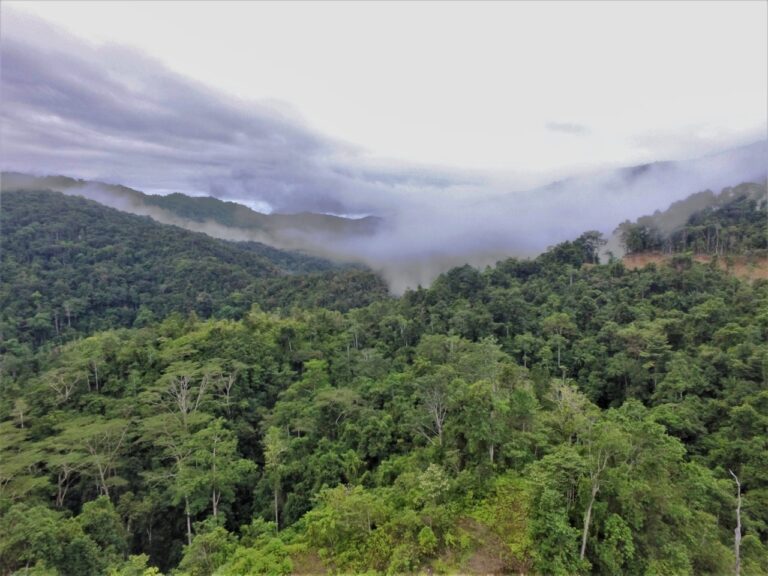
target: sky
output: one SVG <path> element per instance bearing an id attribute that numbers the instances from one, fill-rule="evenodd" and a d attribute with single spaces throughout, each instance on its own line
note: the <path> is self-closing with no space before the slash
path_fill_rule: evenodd
<path id="1" fill-rule="evenodd" d="M 508 176 L 562 175 L 582 169 L 696 156 L 765 135 L 768 94 L 768 2 L 506 2 L 282 3 L 256 2 L 3 2 L 3 10 L 35 15 L 95 45 L 113 43 L 136 48 L 176 72 L 235 98 L 266 103 L 301 119 L 320 134 L 359 147 L 371 163 L 408 162 L 430 167 L 488 171 Z"/>
<path id="2" fill-rule="evenodd" d="M 662 209 L 694 192 L 765 179 L 768 153 L 768 2 L 445 2 L 340 3 L 194 2 L 4 2 L 0 9 L 0 169 L 37 174 L 58 174 L 130 186 L 149 193 L 181 192 L 236 201 L 263 212 L 317 212 L 350 216 L 377 215 L 386 223 L 375 236 L 340 243 L 310 237 L 305 248 L 324 255 L 362 262 L 382 272 L 396 291 L 430 281 L 443 269 L 466 262 L 484 266 L 510 255 L 531 255 L 590 229 L 610 234 L 620 222 Z M 648 163 L 654 164 L 641 170 L 619 169 Z"/>

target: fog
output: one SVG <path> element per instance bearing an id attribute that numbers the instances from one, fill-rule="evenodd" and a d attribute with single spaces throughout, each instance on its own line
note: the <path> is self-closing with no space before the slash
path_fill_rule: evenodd
<path id="1" fill-rule="evenodd" d="M 382 274 L 394 292 L 429 283 L 442 271 L 465 262 L 481 267 L 510 256 L 531 256 L 593 228 L 609 235 L 620 222 L 656 211 L 695 192 L 765 179 L 768 142 L 764 139 L 706 157 L 625 168 L 607 167 L 544 185 L 549 175 L 499 175 L 467 170 L 371 160 L 361 148 L 317 134 L 290 106 L 238 100 L 181 76 L 142 54 L 124 47 L 90 45 L 34 19 L 4 12 L 14 25 L 4 24 L 2 43 L 2 168 L 35 174 L 60 174 L 130 186 L 142 190 L 174 190 L 193 195 L 209 195 L 280 213 L 305 212 L 376 215 L 384 221 L 374 234 L 339 235 L 316 229 L 287 228 L 274 232 L 232 229 L 215 222 L 192 222 L 166 211 L 135 202 L 95 183 L 68 190 L 114 207 L 228 240 L 253 240 L 338 260 L 364 263 Z M 575 123 L 552 123 L 548 129 L 578 136 L 589 129 Z"/>
<path id="2" fill-rule="evenodd" d="M 609 239 L 620 222 L 668 208 L 670 204 L 701 190 L 709 189 L 718 192 L 725 187 L 748 181 L 764 181 L 767 173 L 768 142 L 762 142 L 707 157 L 684 162 L 663 163 L 625 170 L 614 170 L 576 177 L 542 188 L 475 199 L 471 194 L 458 196 L 450 201 L 421 202 L 414 199 L 388 221 L 381 233 L 350 245 L 335 245 L 334 250 L 360 259 L 383 274 L 395 292 L 420 284 L 428 285 L 440 271 L 465 262 L 481 267 L 510 256 L 532 256 L 559 242 L 574 239 L 587 230 L 600 230 Z M 616 255 L 620 255 L 621 247 L 613 242 L 610 247 Z"/>

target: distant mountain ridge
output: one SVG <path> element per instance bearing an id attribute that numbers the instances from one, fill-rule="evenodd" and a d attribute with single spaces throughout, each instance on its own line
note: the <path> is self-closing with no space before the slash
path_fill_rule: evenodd
<path id="1" fill-rule="evenodd" d="M 384 213 L 385 219 L 374 217 L 354 219 L 322 214 L 262 214 L 240 204 L 209 197 L 192 197 L 177 193 L 156 197 L 122 186 L 89 182 L 65 177 L 39 177 L 10 172 L 2 175 L 2 189 L 50 188 L 71 195 L 83 196 L 126 212 L 148 216 L 162 223 L 171 224 L 222 239 L 259 242 L 279 249 L 299 251 L 338 262 L 361 263 L 382 275 L 395 295 L 418 286 L 428 286 L 440 273 L 464 264 L 482 268 L 509 257 L 532 257 L 552 246 L 578 236 L 586 230 L 595 230 L 609 236 L 619 223 L 661 210 L 699 190 L 718 190 L 743 182 L 761 182 L 767 177 L 768 139 L 692 159 L 654 162 L 640 165 L 600 170 L 567 178 L 532 190 L 479 189 L 463 194 L 448 188 L 430 204 L 428 196 L 411 198 L 406 195 L 387 199 L 381 206 L 394 202 L 395 208 Z M 619 254 L 618 242 L 605 248 Z"/>
<path id="2" fill-rule="evenodd" d="M 159 222 L 206 233 L 211 236 L 228 240 L 261 242 L 277 248 L 299 250 L 307 247 L 313 238 L 320 238 L 332 241 L 344 237 L 373 235 L 381 221 L 379 218 L 370 216 L 358 219 L 345 218 L 338 216 L 305 212 L 292 214 L 266 214 L 255 211 L 245 205 L 208 196 L 198 197 L 177 193 L 165 195 L 152 195 L 121 185 L 77 179 L 65 176 L 38 176 L 14 172 L 3 172 L 0 176 L 0 186 L 3 191 L 49 189 L 69 195 L 81 196 L 122 211 L 151 217 Z"/>
<path id="3" fill-rule="evenodd" d="M 695 189 L 720 189 L 741 182 L 758 182 L 768 177 L 768 140 L 760 140 L 751 143 L 719 151 L 699 157 L 680 160 L 662 160 L 605 170 L 600 170 L 558 180 L 529 191 L 529 193 L 556 193 L 569 190 L 577 186 L 593 186 L 598 183 L 619 189 L 624 188 L 631 192 L 634 185 L 640 183 L 647 177 L 655 180 L 678 179 L 683 174 L 701 174 L 703 180 L 711 182 L 707 185 L 698 185 Z M 688 189 L 684 197 L 693 192 Z"/>

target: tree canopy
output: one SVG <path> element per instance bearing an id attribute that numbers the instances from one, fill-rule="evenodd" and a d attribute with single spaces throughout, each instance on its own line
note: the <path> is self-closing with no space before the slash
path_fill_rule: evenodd
<path id="1" fill-rule="evenodd" d="M 208 575 L 318 573 L 369 573 L 694 574 L 732 574 L 736 560 L 734 533 L 738 526 L 741 573 L 768 574 L 768 281 L 744 282 L 715 267 L 696 263 L 628 270 L 618 261 L 595 264 L 601 236 L 589 233 L 531 260 L 508 259 L 484 270 L 462 267 L 444 274 L 432 285 L 392 298 L 361 281 L 348 283 L 344 304 L 333 309 L 326 284 L 276 273 L 267 264 L 252 269 L 285 283 L 287 293 L 238 286 L 239 298 L 242 314 L 228 312 L 229 286 L 212 291 L 207 314 L 186 300 L 198 288 L 169 284 L 167 305 L 162 292 L 148 291 L 129 320 L 101 324 L 113 306 L 96 307 L 90 298 L 78 314 L 90 319 L 67 337 L 19 321 L 58 302 L 41 284 L 67 273 L 77 294 L 82 268 L 70 263 L 82 258 L 112 288 L 115 260 L 148 267 L 160 250 L 119 255 L 119 243 L 105 231 L 69 229 L 64 217 L 59 238 L 26 232 L 33 219 L 2 227 L 18 254 L 3 256 L 14 283 L 28 282 L 40 296 L 21 303 L 22 284 L 5 287 L 5 321 L 20 327 L 6 340 L 0 418 L 0 574 Z M 222 250 L 224 266 L 229 245 L 195 240 L 188 257 L 204 264 L 206 250 Z M 105 238 L 104 246 L 78 244 L 78 234 Z M 305 281 L 320 300 L 295 298 Z M 72 242 L 77 248 L 45 251 L 58 242 Z M 77 211 L 94 208 L 77 200 Z"/>

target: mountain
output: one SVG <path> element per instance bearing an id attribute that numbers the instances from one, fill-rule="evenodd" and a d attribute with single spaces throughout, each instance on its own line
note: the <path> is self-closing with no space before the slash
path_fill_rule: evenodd
<path id="1" fill-rule="evenodd" d="M 513 210 L 516 204 L 520 206 L 546 204 L 559 207 L 577 218 L 576 222 L 580 229 L 593 228 L 608 232 L 620 222 L 665 209 L 673 202 L 681 200 L 698 191 L 708 189 L 718 190 L 743 182 L 761 182 L 768 178 L 768 140 L 762 140 L 697 158 L 672 161 L 662 161 L 613 169 L 599 170 L 564 179 L 530 190 L 511 193 L 491 200 L 502 210 Z"/>
<path id="2" fill-rule="evenodd" d="M 509 256 L 532 257 L 589 229 L 609 235 L 619 223 L 659 211 L 701 189 L 719 189 L 743 182 L 758 182 L 766 179 L 768 140 L 759 142 L 694 159 L 654 163 L 582 174 L 531 190 L 454 191 L 449 187 L 431 203 L 406 195 L 399 197 L 395 210 L 383 219 L 371 217 L 356 220 L 320 214 L 260 214 L 245 206 L 208 197 L 192 197 L 179 194 L 152 196 L 128 188 L 59 177 L 38 178 L 9 172 L 3 176 L 3 189 L 43 186 L 85 196 L 111 206 L 224 239 L 261 242 L 280 249 L 292 249 L 336 261 L 362 263 L 383 276 L 392 292 L 399 295 L 409 288 L 428 285 L 441 273 L 466 263 L 481 269 Z M 611 247 L 618 254 L 619 246 Z"/>
<path id="3" fill-rule="evenodd" d="M 638 218 L 635 222 L 626 221 L 619 225 L 608 243 L 612 254 L 617 247 L 623 252 L 622 262 L 629 269 L 642 268 L 649 264 L 678 267 L 690 265 L 691 261 L 710 264 L 740 278 L 750 281 L 768 278 L 768 183 L 747 183 L 723 189 L 718 195 L 707 189 L 674 203 L 666 210 Z"/>
<path id="4" fill-rule="evenodd" d="M 239 203 L 223 201 L 213 197 L 198 197 L 177 193 L 165 195 L 151 195 L 125 186 L 71 178 L 66 176 L 36 176 L 14 172 L 3 172 L 0 181 L 3 191 L 20 190 L 54 190 L 69 195 L 81 196 L 129 213 L 151 217 L 156 221 L 206 233 L 211 236 L 229 240 L 258 241 L 278 248 L 293 249 L 306 249 L 319 239 L 329 242 L 340 239 L 374 234 L 380 222 L 380 218 L 370 217 L 354 219 L 331 215 L 311 213 L 281 214 L 265 214 L 257 212 Z"/>
<path id="5" fill-rule="evenodd" d="M 744 183 L 738 186 L 724 188 L 718 195 L 709 190 L 693 194 L 684 200 L 674 202 L 666 211 L 657 211 L 652 215 L 640 217 L 634 223 L 627 221 L 621 224 L 617 230 L 623 246 L 628 253 L 648 251 L 662 251 L 667 253 L 691 251 L 698 254 L 726 255 L 741 255 L 768 251 L 768 184 L 764 183 Z"/>
<path id="6" fill-rule="evenodd" d="M 109 208 L 90 200 L 50 191 L 3 191 L 0 224 L 2 242 L 0 312 L 3 340 L 0 352 L 22 357 L 26 348 L 64 342 L 77 336 L 111 328 L 141 325 L 174 312 L 195 313 L 199 316 L 240 317 L 254 304 L 269 308 L 314 305 L 345 310 L 387 295 L 383 282 L 367 270 L 340 268 L 328 262 L 301 254 L 281 251 L 254 242 L 240 243 L 226 241 Z M 291 291 L 279 291 L 287 278 L 296 284 Z"/>

